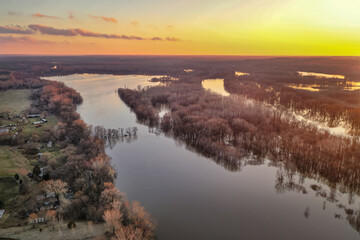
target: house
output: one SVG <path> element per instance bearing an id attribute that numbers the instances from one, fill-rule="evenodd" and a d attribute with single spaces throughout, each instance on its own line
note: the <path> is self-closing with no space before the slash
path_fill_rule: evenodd
<path id="1" fill-rule="evenodd" d="M 43 123 L 42 121 L 37 121 L 32 123 L 34 125 L 39 125 Z"/>
<path id="2" fill-rule="evenodd" d="M 0 211 L 0 219 L 1 219 L 5 212 L 4 208 L 3 210 L 2 208 Z"/>
<path id="3" fill-rule="evenodd" d="M 41 177 L 42 179 L 47 172 L 47 168 L 45 167 L 41 168 L 40 167 L 40 171 L 41 171 L 39 175 L 40 179 Z"/>
<path id="4" fill-rule="evenodd" d="M 30 224 L 39 223 L 44 223 L 45 222 L 45 218 L 41 217 L 41 218 L 32 219 L 30 220 Z"/>
<path id="5" fill-rule="evenodd" d="M 29 118 L 35 118 L 40 117 L 40 114 L 30 114 L 26 117 Z"/>
<path id="6" fill-rule="evenodd" d="M 47 145 L 47 148 L 51 148 L 52 146 L 52 141 L 49 141 Z"/>
<path id="7" fill-rule="evenodd" d="M 45 123 L 48 121 L 44 118 L 41 118 L 41 121 Z"/>

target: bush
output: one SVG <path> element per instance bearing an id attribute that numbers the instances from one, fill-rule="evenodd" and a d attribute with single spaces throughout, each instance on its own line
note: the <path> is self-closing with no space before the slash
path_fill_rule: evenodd
<path id="1" fill-rule="evenodd" d="M 76 223 L 74 221 L 70 221 L 72 222 L 69 222 L 67 226 L 68 226 L 69 229 L 73 229 L 76 228 Z"/>

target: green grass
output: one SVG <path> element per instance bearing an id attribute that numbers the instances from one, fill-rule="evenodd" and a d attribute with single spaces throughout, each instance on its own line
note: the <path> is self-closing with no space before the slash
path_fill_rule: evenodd
<path id="1" fill-rule="evenodd" d="M 13 177 L 17 171 L 20 174 L 26 174 L 28 170 L 32 169 L 31 168 L 29 161 L 20 153 L 16 150 L 11 149 L 9 146 L 0 146 L 0 178 Z"/>
<path id="2" fill-rule="evenodd" d="M 6 110 L 10 111 L 11 116 L 12 115 L 19 115 L 30 107 L 31 102 L 29 98 L 31 94 L 31 90 L 8 90 L 6 91 L 0 92 L 0 112 L 6 111 Z"/>
<path id="3" fill-rule="evenodd" d="M 24 157 L 21 153 L 15 150 L 8 146 L 0 146 L 0 167 L 1 165 L 0 172 L 0 200 L 6 205 L 10 205 L 17 195 L 19 190 L 19 186 L 16 182 L 14 177 L 16 173 L 19 173 L 20 177 L 26 175 L 28 171 L 31 171 L 31 165 L 29 160 Z"/>
<path id="4" fill-rule="evenodd" d="M 48 122 L 42 124 L 42 126 L 37 128 L 36 126 L 31 123 L 39 121 L 41 120 L 38 118 L 34 118 L 28 119 L 29 121 L 30 122 L 23 127 L 23 132 L 27 135 L 29 135 L 35 133 L 39 135 L 40 135 L 44 132 L 44 128 L 47 126 L 52 127 L 56 125 L 59 121 L 57 117 L 53 115 L 51 115 L 47 117 L 46 118 Z"/>
<path id="5" fill-rule="evenodd" d="M 15 198 L 17 197 L 19 189 L 19 187 L 15 180 L 9 179 L 0 179 L 0 199 L 5 205 L 5 207 L 12 203 Z"/>

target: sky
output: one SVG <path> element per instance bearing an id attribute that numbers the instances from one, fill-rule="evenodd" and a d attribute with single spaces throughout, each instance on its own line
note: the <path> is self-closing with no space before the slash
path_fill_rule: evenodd
<path id="1" fill-rule="evenodd" d="M 360 0 L 100 0 L 0 0 L 0 54 L 80 55 L 243 55 L 350 56 L 360 56 Z"/>

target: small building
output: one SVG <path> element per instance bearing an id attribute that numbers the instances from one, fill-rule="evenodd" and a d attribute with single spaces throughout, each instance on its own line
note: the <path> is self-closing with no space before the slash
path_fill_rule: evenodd
<path id="1" fill-rule="evenodd" d="M 47 148 L 51 148 L 52 146 L 52 141 L 49 141 L 47 144 Z"/>
<path id="2" fill-rule="evenodd" d="M 30 114 L 26 117 L 29 118 L 35 118 L 40 117 L 40 114 Z"/>
<path id="3" fill-rule="evenodd" d="M 4 208 L 3 210 L 2 208 L 0 211 L 0 219 L 1 219 L 5 212 Z"/>
<path id="4" fill-rule="evenodd" d="M 41 118 L 41 121 L 45 123 L 48 121 L 44 118 Z"/>
<path id="5" fill-rule="evenodd" d="M 48 172 L 46 167 L 42 167 L 44 168 L 40 168 L 40 172 L 41 171 L 39 175 L 40 178 L 43 178 L 46 173 Z"/>
<path id="6" fill-rule="evenodd" d="M 43 123 L 43 121 L 37 121 L 32 123 L 34 125 L 39 125 Z"/>
<path id="7" fill-rule="evenodd" d="M 45 223 L 45 218 L 41 217 L 41 218 L 32 219 L 30 220 L 30 224 L 39 223 Z"/>

